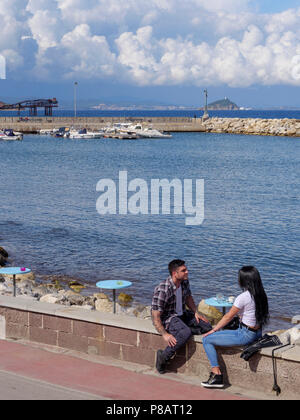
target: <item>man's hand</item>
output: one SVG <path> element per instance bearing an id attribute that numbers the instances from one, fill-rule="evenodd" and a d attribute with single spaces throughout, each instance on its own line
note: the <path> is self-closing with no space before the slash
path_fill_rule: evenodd
<path id="1" fill-rule="evenodd" d="M 175 347 L 177 343 L 177 342 L 176 338 L 172 335 L 168 333 L 165 333 L 163 336 L 164 339 L 168 345 L 169 346 L 171 347 Z"/>
<path id="2" fill-rule="evenodd" d="M 205 322 L 209 323 L 209 321 L 204 315 L 200 315 L 197 311 L 195 314 L 195 317 L 198 324 L 200 321 L 201 320 Z"/>

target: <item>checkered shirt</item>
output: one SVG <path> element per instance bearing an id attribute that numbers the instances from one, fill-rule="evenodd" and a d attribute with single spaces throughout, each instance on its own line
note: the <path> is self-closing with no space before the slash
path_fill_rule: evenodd
<path id="1" fill-rule="evenodd" d="M 166 280 L 162 282 L 155 288 L 153 297 L 152 302 L 152 310 L 161 312 L 161 319 L 164 327 L 167 331 L 173 317 L 178 316 L 176 312 L 176 287 L 170 275 Z M 191 296 L 191 292 L 188 280 L 181 282 L 182 290 L 182 294 L 183 312 L 185 312 L 185 307 L 186 297 Z"/>

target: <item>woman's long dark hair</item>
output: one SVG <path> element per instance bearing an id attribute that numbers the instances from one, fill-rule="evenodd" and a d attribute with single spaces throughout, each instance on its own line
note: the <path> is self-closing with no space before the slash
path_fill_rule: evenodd
<path id="1" fill-rule="evenodd" d="M 264 289 L 259 271 L 255 267 L 251 266 L 246 266 L 241 268 L 239 272 L 239 284 L 241 288 L 245 291 L 249 291 L 255 302 L 256 312 L 256 317 L 257 323 L 261 328 L 268 323 L 269 319 L 269 310 L 268 299 Z"/>

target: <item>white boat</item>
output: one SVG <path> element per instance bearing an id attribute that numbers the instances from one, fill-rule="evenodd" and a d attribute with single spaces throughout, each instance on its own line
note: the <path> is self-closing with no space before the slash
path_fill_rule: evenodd
<path id="1" fill-rule="evenodd" d="M 70 132 L 65 136 L 71 139 L 97 139 L 103 137 L 103 133 L 104 134 L 102 131 L 96 132 L 89 132 L 85 129 L 80 129 L 82 130 L 70 130 Z"/>
<path id="2" fill-rule="evenodd" d="M 23 140 L 23 134 L 19 132 L 15 132 L 11 129 L 7 129 L 0 132 L 0 140 L 5 141 L 19 141 Z"/>
<path id="3" fill-rule="evenodd" d="M 130 140 L 138 139 L 139 137 L 139 136 L 135 131 L 125 130 L 120 130 L 119 133 L 116 134 L 116 138 L 123 140 L 126 139 L 132 139 Z"/>
<path id="4" fill-rule="evenodd" d="M 41 129 L 39 132 L 40 135 L 50 135 L 52 134 L 57 130 L 53 129 L 55 130 L 51 129 Z"/>
<path id="5" fill-rule="evenodd" d="M 158 129 L 154 129 L 151 127 L 147 127 L 143 128 L 142 125 L 138 124 L 136 125 L 131 127 L 132 130 L 137 133 L 138 136 L 142 138 L 172 138 L 172 135 L 167 133 L 163 133 L 157 130 Z"/>

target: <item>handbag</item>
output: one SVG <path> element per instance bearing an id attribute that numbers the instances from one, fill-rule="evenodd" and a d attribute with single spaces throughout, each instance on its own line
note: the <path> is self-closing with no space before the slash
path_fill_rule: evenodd
<path id="1" fill-rule="evenodd" d="M 235 316 L 237 317 L 235 317 L 224 327 L 222 328 L 225 330 L 237 330 L 240 326 L 240 321 L 239 317 Z"/>
<path id="2" fill-rule="evenodd" d="M 212 325 L 209 323 L 202 320 L 199 321 L 199 323 L 195 320 L 197 319 L 194 319 L 190 321 L 188 325 L 190 328 L 193 335 L 202 335 L 212 330 Z"/>

